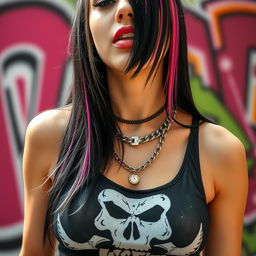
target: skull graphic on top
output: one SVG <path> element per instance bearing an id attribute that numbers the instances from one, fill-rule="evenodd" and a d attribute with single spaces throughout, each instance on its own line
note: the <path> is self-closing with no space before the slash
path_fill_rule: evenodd
<path id="1" fill-rule="evenodd" d="M 145 251 L 151 249 L 150 242 L 153 238 L 160 240 L 167 240 L 171 235 L 172 231 L 167 218 L 166 214 L 171 205 L 169 198 L 163 194 L 159 194 L 147 197 L 136 199 L 138 198 L 129 198 L 112 189 L 105 189 L 98 195 L 98 200 L 102 208 L 95 220 L 95 226 L 100 230 L 109 230 L 112 237 L 114 246 L 121 249 L 131 249 Z"/>

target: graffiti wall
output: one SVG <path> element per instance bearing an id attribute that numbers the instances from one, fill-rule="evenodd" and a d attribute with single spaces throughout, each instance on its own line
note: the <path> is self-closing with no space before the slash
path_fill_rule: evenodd
<path id="1" fill-rule="evenodd" d="M 26 126 L 33 116 L 41 111 L 61 105 L 64 101 L 72 80 L 72 71 L 67 51 L 69 40 L 69 35 L 73 11 L 74 0 L 67 1 L 63 0 L 0 0 L 0 30 L 2 35 L 0 42 L 0 151 L 0 256 L 14 256 L 18 255 L 21 242 L 23 218 L 23 195 L 21 161 Z M 220 1 L 194 0 L 183 0 L 187 26 L 191 83 L 195 101 L 202 113 L 210 117 L 228 129 L 241 139 L 247 151 L 249 176 L 249 194 L 244 222 L 243 245 L 243 256 L 256 256 L 256 85 L 256 38 L 255 34 L 256 18 L 256 1 L 234 1 L 224 0 Z"/>
<path id="2" fill-rule="evenodd" d="M 70 63 L 67 57 L 67 49 L 70 31 L 71 17 L 74 9 L 63 1 L 48 0 L 36 1 L 5 0 L 7 1 L 0 0 L 0 30 L 2 34 L 0 41 L 0 123 L 1 130 L 0 137 L 0 189 L 0 255 L 18 255 L 18 251 L 21 241 L 23 218 L 23 195 L 21 162 L 25 130 L 29 120 L 39 112 L 60 105 L 63 101 L 72 80 Z"/>
<path id="3" fill-rule="evenodd" d="M 256 23 L 256 1 L 231 1 L 223 0 L 221 1 L 187 0 L 183 1 L 186 11 L 186 18 L 189 49 L 189 58 L 191 78 L 191 83 L 195 100 L 200 111 L 228 129 L 238 137 L 243 143 L 246 149 L 247 153 L 249 176 L 249 193 L 246 211 L 244 221 L 243 246 L 243 255 L 256 255 L 256 146 L 256 37 L 254 32 Z"/>

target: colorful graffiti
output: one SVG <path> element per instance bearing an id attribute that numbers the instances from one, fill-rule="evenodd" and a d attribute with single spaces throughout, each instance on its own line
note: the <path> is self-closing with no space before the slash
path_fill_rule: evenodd
<path id="1" fill-rule="evenodd" d="M 21 164 L 22 151 L 24 140 L 25 127 L 31 118 L 39 112 L 63 104 L 72 80 L 71 66 L 67 56 L 67 51 L 71 19 L 75 0 L 0 0 L 0 30 L 4 35 L 0 41 L 0 125 L 1 129 L 0 138 L 1 143 L 0 156 L 1 169 L 0 174 L 0 200 L 1 204 L 0 219 L 0 256 L 11 256 L 18 255 L 21 240 L 23 217 L 23 194 Z M 247 152 L 249 176 L 249 195 L 244 222 L 243 245 L 243 256 L 256 256 L 256 102 L 256 38 L 253 32 L 256 25 L 256 1 L 206 0 L 183 0 L 186 17 L 189 49 L 189 60 L 193 95 L 196 103 L 202 113 L 208 116 L 234 133 L 243 142 Z"/>
<path id="2" fill-rule="evenodd" d="M 256 59 L 255 55 L 256 45 L 256 38 L 253 32 L 256 24 L 256 5 L 255 1 L 231 1 L 223 0 L 216 1 L 182 0 L 186 11 L 186 17 L 189 51 L 189 59 L 191 75 L 191 84 L 195 101 L 201 112 L 210 117 L 228 129 L 241 139 L 246 149 L 248 159 L 249 181 L 249 190 L 248 199 L 244 223 L 243 246 L 243 255 L 256 255 L 256 141 L 256 133 L 255 129 L 256 123 Z"/>
<path id="3" fill-rule="evenodd" d="M 23 195 L 21 161 L 24 139 L 25 129 L 28 123 L 37 113 L 49 108 L 55 107 L 63 102 L 71 82 L 71 66 L 67 58 L 67 48 L 68 44 L 71 20 L 73 9 L 63 2 L 55 1 L 8 1 L 0 1 L 0 29 L 2 36 L 0 42 L 0 122 L 1 131 L 0 138 L 1 143 L 0 152 L 0 161 L 1 165 L 0 178 L 1 187 L 0 198 L 1 205 L 0 220 L 0 255 L 17 255 L 21 242 L 23 218 Z"/>

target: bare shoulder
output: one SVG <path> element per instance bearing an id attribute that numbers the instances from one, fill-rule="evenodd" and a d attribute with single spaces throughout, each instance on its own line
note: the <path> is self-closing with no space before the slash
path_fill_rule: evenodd
<path id="1" fill-rule="evenodd" d="M 32 119 L 28 125 L 26 133 L 26 137 L 28 137 L 34 141 L 32 142 L 38 143 L 42 146 L 47 144 L 50 143 L 50 144 L 58 142 L 63 136 L 69 120 L 70 112 L 70 108 L 55 108 L 57 109 L 52 109 L 44 111 L 39 114 Z"/>
<path id="2" fill-rule="evenodd" d="M 61 108 L 44 111 L 32 119 L 27 127 L 26 134 L 22 165 L 23 169 L 24 195 L 25 203 L 24 207 L 25 211 L 24 219 L 23 236 L 21 255 L 54 255 L 54 249 L 49 243 L 48 238 L 43 244 L 44 223 L 47 210 L 48 192 L 52 185 L 52 176 L 49 178 L 49 172 L 57 159 L 62 139 L 69 119 L 70 109 L 68 108 Z M 55 239 L 51 236 L 51 241 L 53 245 L 57 245 Z"/>
<path id="3" fill-rule="evenodd" d="M 246 155 L 244 147 L 241 141 L 234 135 L 224 127 L 207 122 L 200 125 L 199 139 L 200 143 L 200 157 L 202 157 L 201 161 L 202 161 L 205 172 L 213 177 L 215 182 L 220 186 L 226 186 L 228 182 L 232 181 L 237 182 L 241 179 L 246 179 L 247 174 L 246 159 Z"/>
<path id="4" fill-rule="evenodd" d="M 44 167 L 45 170 L 49 170 L 55 162 L 58 155 L 61 143 L 69 120 L 71 110 L 68 108 L 60 108 L 56 109 L 47 110 L 39 114 L 32 119 L 27 127 L 26 134 L 24 152 L 25 156 L 28 155 L 30 159 L 36 158 L 38 162 L 40 161 Z"/>
<path id="5" fill-rule="evenodd" d="M 58 141 L 63 135 L 67 126 L 69 118 L 70 110 L 66 108 L 61 108 L 63 109 L 55 109 L 47 110 L 39 114 L 32 119 L 29 124 L 27 128 L 27 132 L 30 137 L 34 140 L 43 143 L 47 143 L 51 141 L 53 139 L 54 141 Z"/>
<path id="6" fill-rule="evenodd" d="M 206 193 L 210 218 L 211 218 L 207 245 L 204 250 L 204 255 L 241 255 L 241 246 L 243 219 L 246 202 L 248 187 L 248 176 L 245 149 L 241 141 L 224 127 L 206 122 L 199 127 L 199 140 L 200 162 L 201 170 L 204 186 Z"/>
<path id="7" fill-rule="evenodd" d="M 206 153 L 214 160 L 222 161 L 228 160 L 235 157 L 235 156 L 244 155 L 245 151 L 244 147 L 242 143 L 238 138 L 225 128 L 221 126 L 207 122 L 204 122 L 200 127 L 200 133 L 201 145 Z"/>
<path id="8" fill-rule="evenodd" d="M 240 155 L 244 156 L 245 152 L 244 146 L 240 140 L 228 130 L 222 126 L 218 125 L 208 122 L 203 122 L 200 126 L 199 130 L 200 130 L 199 134 L 200 146 L 201 150 L 205 155 L 209 157 L 209 160 L 221 162 L 219 161 L 226 161 L 234 157 Z M 176 119 L 181 123 L 186 125 L 190 125 L 192 121 L 192 115 L 182 111 L 179 111 Z M 182 129 L 182 126 L 176 125 L 178 129 Z"/>

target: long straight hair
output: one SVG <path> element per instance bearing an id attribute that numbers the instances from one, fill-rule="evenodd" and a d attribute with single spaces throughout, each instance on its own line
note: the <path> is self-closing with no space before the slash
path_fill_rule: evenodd
<path id="1" fill-rule="evenodd" d="M 63 212 L 74 196 L 84 185 L 96 182 L 99 172 L 106 169 L 112 157 L 114 146 L 114 136 L 120 130 L 113 116 L 108 89 L 105 65 L 99 56 L 93 44 L 89 26 L 89 0 L 78 0 L 72 30 L 74 82 L 70 98 L 67 103 L 71 103 L 71 114 L 62 143 L 56 167 L 52 172 L 56 174 L 50 191 L 44 231 L 44 241 L 50 229 L 53 215 L 57 212 Z M 127 73 L 137 67 L 131 78 L 137 76 L 145 64 L 153 57 L 153 63 L 146 82 L 157 73 L 163 48 L 167 50 L 164 60 L 164 88 L 167 104 L 167 113 L 171 113 L 174 106 L 192 115 L 199 120 L 209 121 L 198 112 L 193 101 L 189 80 L 187 57 L 187 44 L 184 17 L 180 0 L 128 0 L 134 12 L 133 20 L 134 24 L 134 42 L 128 64 L 125 71 Z M 63 196 L 63 188 L 69 187 Z"/>

